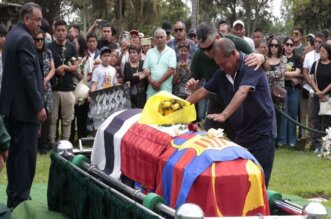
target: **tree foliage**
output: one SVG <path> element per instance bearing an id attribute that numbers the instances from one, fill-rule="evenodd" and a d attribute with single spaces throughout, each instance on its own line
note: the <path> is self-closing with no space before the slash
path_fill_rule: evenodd
<path id="1" fill-rule="evenodd" d="M 216 23 L 220 20 L 225 20 L 231 25 L 235 20 L 240 19 L 244 21 L 248 35 L 257 27 L 262 27 L 268 31 L 272 25 L 271 6 L 272 1 L 268 0 L 207 0 L 203 1 L 200 1 L 200 8 L 199 15 L 200 13 L 199 21 L 212 21 Z"/>
<path id="2" fill-rule="evenodd" d="M 331 24 L 331 1 L 327 0 L 292 0 L 293 7 L 292 8 L 293 16 L 293 20 L 295 25 L 300 25 L 305 31 L 315 33 L 322 30 L 329 29 Z"/>

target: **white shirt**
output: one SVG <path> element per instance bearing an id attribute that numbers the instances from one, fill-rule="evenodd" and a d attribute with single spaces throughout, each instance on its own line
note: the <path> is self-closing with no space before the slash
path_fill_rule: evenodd
<path id="1" fill-rule="evenodd" d="M 310 73 L 311 68 L 314 62 L 320 59 L 320 53 L 315 50 L 308 52 L 305 56 L 304 62 L 303 64 L 303 68 L 307 68 L 309 70 L 308 73 Z"/>
<path id="2" fill-rule="evenodd" d="M 96 82 L 97 84 L 96 90 L 98 90 L 108 88 L 114 86 L 119 82 L 117 82 L 116 73 L 116 69 L 110 65 L 106 67 L 101 64 L 98 67 L 93 70 L 92 78 L 92 82 Z"/>
<path id="3" fill-rule="evenodd" d="M 253 53 L 255 50 L 255 46 L 254 42 L 251 38 L 244 36 L 244 39 L 249 45 L 252 49 Z"/>

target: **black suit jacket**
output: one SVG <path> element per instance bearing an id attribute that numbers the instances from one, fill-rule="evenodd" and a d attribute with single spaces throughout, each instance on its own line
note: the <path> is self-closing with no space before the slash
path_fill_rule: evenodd
<path id="1" fill-rule="evenodd" d="M 38 124 L 37 113 L 44 107 L 43 96 L 43 75 L 40 69 L 36 48 L 32 37 L 25 27 L 19 23 L 9 32 L 4 43 L 2 59 L 3 59 L 3 76 L 0 97 L 0 113 L 9 118 L 25 122 Z"/>

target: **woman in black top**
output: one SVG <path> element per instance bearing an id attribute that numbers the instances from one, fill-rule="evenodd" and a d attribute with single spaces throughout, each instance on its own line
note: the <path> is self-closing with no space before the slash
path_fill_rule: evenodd
<path id="1" fill-rule="evenodd" d="M 141 49 L 133 45 L 132 45 L 128 47 L 129 55 L 129 61 L 125 63 L 124 70 L 124 72 L 125 82 L 130 85 L 130 96 L 131 98 L 132 108 L 143 108 L 146 102 L 146 92 L 148 83 L 146 78 L 147 76 L 148 75 L 143 73 L 143 62 L 144 61 L 140 60 L 140 55 Z"/>
<path id="2" fill-rule="evenodd" d="M 311 68 L 310 73 L 312 77 L 313 86 L 312 86 L 315 91 L 316 94 L 319 98 L 320 102 L 330 101 L 331 87 L 331 45 L 324 43 L 323 42 L 320 52 L 320 60 L 314 62 Z M 321 126 L 321 130 L 324 130 L 323 131 L 327 128 L 331 126 L 331 115 L 320 115 L 319 118 L 319 123 Z"/>

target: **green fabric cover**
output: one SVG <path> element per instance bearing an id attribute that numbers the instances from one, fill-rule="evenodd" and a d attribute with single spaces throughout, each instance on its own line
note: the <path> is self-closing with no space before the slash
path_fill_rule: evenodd
<path id="1" fill-rule="evenodd" d="M 283 199 L 281 194 L 275 191 L 271 190 L 267 190 L 267 194 L 270 208 L 270 211 L 271 215 L 278 215 L 280 213 L 278 208 L 275 205 L 275 201 L 282 201 Z"/>
<path id="2" fill-rule="evenodd" d="M 110 191 L 99 186 L 88 177 L 74 170 L 70 163 L 62 160 L 57 154 L 53 153 L 51 155 L 51 164 L 49 178 L 47 197 L 48 201 L 48 206 L 50 210 L 59 211 L 73 219 L 84 219 L 91 218 L 89 219 L 118 218 L 129 218 L 138 219 L 143 218 L 150 219 L 159 218 L 156 216 L 152 215 L 133 204 L 124 201 Z"/>

